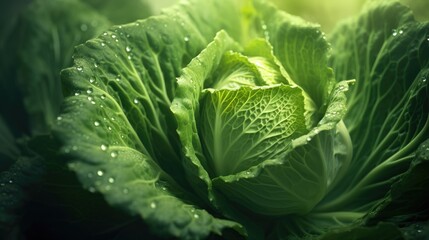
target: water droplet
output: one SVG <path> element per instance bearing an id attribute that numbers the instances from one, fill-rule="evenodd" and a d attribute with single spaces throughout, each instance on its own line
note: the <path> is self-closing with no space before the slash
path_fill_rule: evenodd
<path id="1" fill-rule="evenodd" d="M 81 72 L 82 70 L 83 72 L 83 67 L 79 66 L 78 67 L 77 65 L 76 70 Z"/>
<path id="2" fill-rule="evenodd" d="M 114 183 L 115 181 L 116 180 L 112 177 L 111 176 L 108 180 L 109 183 Z"/>
<path id="3" fill-rule="evenodd" d="M 266 24 L 262 24 L 262 29 L 265 30 L 267 29 L 267 25 Z"/>
<path id="4" fill-rule="evenodd" d="M 100 127 L 100 122 L 96 121 L 94 121 L 94 126 L 98 127 L 99 125 Z"/>
<path id="5" fill-rule="evenodd" d="M 94 83 L 95 81 L 95 79 L 91 77 L 89 80 L 90 83 Z"/>
<path id="6" fill-rule="evenodd" d="M 150 204 L 150 208 L 155 209 L 157 206 L 155 202 L 151 202 Z"/>
<path id="7" fill-rule="evenodd" d="M 184 41 L 187 42 L 189 41 L 189 37 L 185 36 L 187 37 L 184 37 Z"/>
<path id="8" fill-rule="evenodd" d="M 95 101 L 91 101 L 91 104 L 95 105 L 97 103 Z"/>
<path id="9" fill-rule="evenodd" d="M 103 94 L 99 97 L 103 100 L 107 97 L 105 96 L 107 95 Z"/>
<path id="10" fill-rule="evenodd" d="M 132 101 L 136 104 L 140 103 L 139 102 L 139 100 L 137 98 Z"/>
<path id="11" fill-rule="evenodd" d="M 113 117 L 110 118 L 112 119 L 110 120 L 115 121 L 115 118 Z"/>
<path id="12" fill-rule="evenodd" d="M 399 30 L 398 32 L 399 34 L 403 34 L 405 32 L 403 30 Z"/>
<path id="13" fill-rule="evenodd" d="M 115 34 L 112 34 L 111 36 L 114 40 L 117 36 Z"/>
<path id="14" fill-rule="evenodd" d="M 89 94 L 93 93 L 93 89 L 92 88 L 88 88 L 90 89 L 87 89 L 86 93 L 87 91 L 87 94 Z"/>
<path id="15" fill-rule="evenodd" d="M 198 220 L 199 216 L 198 214 L 194 214 L 193 216 L 196 220 L 197 218 Z"/>
<path id="16" fill-rule="evenodd" d="M 75 96 L 79 96 L 81 94 L 79 92 L 75 92 L 74 94 Z"/>
<path id="17" fill-rule="evenodd" d="M 88 26 L 85 24 L 81 24 L 80 29 L 82 30 L 80 31 L 86 32 L 88 30 Z"/>
<path id="18" fill-rule="evenodd" d="M 309 142 L 311 141 L 311 138 L 309 137 L 307 137 L 306 141 Z"/>
<path id="19" fill-rule="evenodd" d="M 101 177 L 102 175 L 103 177 L 104 173 L 102 170 L 98 170 L 97 173 L 97 175 Z"/>
<path id="20" fill-rule="evenodd" d="M 111 154 L 110 154 L 112 158 L 116 158 L 118 156 L 118 152 L 116 151 L 112 151 Z"/>
<path id="21" fill-rule="evenodd" d="M 126 46 L 125 50 L 127 51 L 125 52 L 131 52 L 131 47 L 130 46 Z"/>
<path id="22" fill-rule="evenodd" d="M 127 58 L 129 60 L 133 59 L 132 58 L 131 55 L 128 55 Z"/>
<path id="23" fill-rule="evenodd" d="M 101 46 L 104 47 L 106 44 L 103 42 L 101 42 Z"/>
<path id="24" fill-rule="evenodd" d="M 108 125 L 108 130 L 111 131 L 113 129 L 109 126 Z"/>
<path id="25" fill-rule="evenodd" d="M 87 97 L 88 101 L 92 101 L 94 99 L 90 96 Z"/>
<path id="26" fill-rule="evenodd" d="M 397 29 L 393 29 L 392 32 L 392 36 L 394 36 L 394 37 L 398 35 L 398 30 Z"/>
<path id="27" fill-rule="evenodd" d="M 94 67 L 97 68 L 98 68 L 98 64 L 96 63 L 94 63 Z"/>
<path id="28" fill-rule="evenodd" d="M 61 115 L 60 117 L 59 115 L 57 118 L 57 121 L 61 121 L 62 119 Z"/>
<path id="29" fill-rule="evenodd" d="M 108 148 L 108 146 L 104 144 L 103 143 L 100 147 L 102 151 L 106 151 Z"/>
<path id="30" fill-rule="evenodd" d="M 13 180 L 10 180 L 8 181 L 10 185 L 11 184 L 13 183 Z"/>

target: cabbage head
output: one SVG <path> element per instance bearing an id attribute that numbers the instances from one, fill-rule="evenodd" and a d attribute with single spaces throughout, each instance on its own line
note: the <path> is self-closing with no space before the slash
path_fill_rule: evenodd
<path id="1" fill-rule="evenodd" d="M 187 239 L 202 239 L 210 237 L 262 239 L 390 239 L 421 236 L 428 217 L 427 197 L 429 142 L 429 101 L 427 79 L 429 72 L 429 24 L 415 21 L 410 10 L 397 2 L 379 0 L 368 3 L 362 14 L 343 23 L 327 38 L 317 25 L 288 14 L 263 0 L 188 0 L 165 10 L 162 14 L 111 28 L 98 36 L 75 48 L 74 66 L 63 70 L 61 75 L 65 99 L 54 128 L 55 134 L 63 143 L 61 152 L 82 184 L 89 192 L 101 194 L 108 203 L 142 219 L 157 236 Z"/>

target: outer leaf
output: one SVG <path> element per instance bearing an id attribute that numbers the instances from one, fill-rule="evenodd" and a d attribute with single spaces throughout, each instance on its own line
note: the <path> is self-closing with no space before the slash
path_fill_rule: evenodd
<path id="1" fill-rule="evenodd" d="M 230 23 L 237 22 L 242 5 L 238 2 L 227 4 L 221 1 L 193 1 L 192 4 L 184 4 L 169 10 L 163 15 L 126 25 L 116 27 L 76 49 L 75 66 L 64 71 L 62 75 L 68 97 L 65 102 L 63 114 L 58 118 L 56 133 L 65 143 L 63 151 L 70 154 L 72 160 L 71 167 L 76 171 L 81 182 L 91 191 L 101 192 L 109 203 L 119 206 L 132 214 L 140 214 L 157 233 L 190 239 L 206 237 L 210 232 L 220 234 L 223 228 L 230 227 L 240 230 L 240 226 L 236 223 L 216 218 L 198 206 L 209 208 L 200 200 L 185 190 L 190 188 L 185 178 L 186 174 L 182 166 L 182 157 L 176 133 L 176 122 L 170 110 L 170 105 L 175 93 L 176 78 L 180 73 L 180 69 L 205 46 L 218 29 L 225 28 L 236 34 L 236 26 Z M 213 11 L 202 14 L 199 9 L 206 8 L 208 4 Z"/>
<path id="2" fill-rule="evenodd" d="M 429 28 L 428 23 L 419 23 L 412 20 L 412 16 L 408 9 L 395 2 L 387 1 L 374 1 L 368 5 L 362 15 L 343 24 L 332 37 L 334 53 L 332 60 L 339 79 L 357 76 L 356 84 L 351 89 L 349 101 L 349 110 L 345 118 L 345 123 L 349 127 L 354 149 L 354 155 L 349 168 L 341 182 L 315 207 L 312 213 L 295 219 L 288 225 L 292 235 L 301 236 L 308 234 L 322 234 L 327 232 L 356 227 L 357 234 L 361 225 L 372 225 L 379 221 L 389 221 L 402 224 L 409 224 L 412 215 L 418 218 L 426 218 L 427 206 L 415 203 L 426 202 L 425 189 L 410 185 L 427 185 L 427 178 L 419 174 L 419 170 L 426 172 L 424 164 L 408 169 L 416 154 L 416 150 L 428 136 L 429 126 L 428 110 L 429 104 L 429 95 L 427 86 L 429 46 L 427 39 Z"/>
<path id="3" fill-rule="evenodd" d="M 365 11 L 360 17 L 343 24 L 332 37 L 336 51 L 333 58 L 333 62 L 339 78 L 346 78 L 352 75 L 356 75 L 357 81 L 350 94 L 349 103 L 350 109 L 345 118 L 345 123 L 349 127 L 352 140 L 354 144 L 354 156 L 350 170 L 354 172 L 343 183 L 331 197 L 326 198 L 326 205 L 337 209 L 343 207 L 356 207 L 364 209 L 370 208 L 371 204 L 383 197 L 395 180 L 396 176 L 407 170 L 417 148 L 429 136 L 429 98 L 427 78 L 429 73 L 429 43 L 427 39 L 429 32 L 429 24 L 414 22 L 410 10 L 396 2 L 386 1 L 380 1 L 368 5 Z M 368 46 L 362 49 L 362 45 Z"/>
<path id="4" fill-rule="evenodd" d="M 387 221 L 397 223 L 402 225 L 420 221 L 426 221 L 429 217 L 429 203 L 421 200 L 429 199 L 429 194 L 426 190 L 429 183 L 429 178 L 428 174 L 429 168 L 429 140 L 425 140 L 421 145 L 416 152 L 416 155 L 411 164 L 410 168 L 397 182 L 393 184 L 391 189 L 386 196 L 384 200 L 379 203 L 368 215 L 365 220 L 367 224 L 373 224 L 379 221 Z"/>

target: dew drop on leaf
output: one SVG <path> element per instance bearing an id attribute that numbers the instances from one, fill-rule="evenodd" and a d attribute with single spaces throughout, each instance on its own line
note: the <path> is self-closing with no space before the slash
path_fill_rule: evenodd
<path id="1" fill-rule="evenodd" d="M 104 173 L 102 170 L 98 170 L 97 173 L 97 175 L 101 177 L 102 175 L 103 177 Z"/>
<path id="2" fill-rule="evenodd" d="M 106 151 L 108 148 L 108 146 L 104 144 L 103 143 L 100 147 L 102 151 Z"/>
<path id="3" fill-rule="evenodd" d="M 112 151 L 110 154 L 112 158 L 116 158 L 118 156 L 118 152 L 116 151 Z"/>
<path id="4" fill-rule="evenodd" d="M 98 127 L 99 125 L 100 127 L 100 122 L 96 121 L 94 121 L 94 126 Z"/>

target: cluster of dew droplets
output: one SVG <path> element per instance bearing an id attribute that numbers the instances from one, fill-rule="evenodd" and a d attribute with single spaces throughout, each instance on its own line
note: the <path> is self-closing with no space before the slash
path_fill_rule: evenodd
<path id="1" fill-rule="evenodd" d="M 94 186 L 90 186 L 88 189 L 89 191 L 93 193 L 95 192 L 97 188 L 95 187 L 96 186 L 102 191 L 110 191 L 112 188 L 112 183 L 113 185 L 116 181 L 115 177 L 111 176 L 109 177 L 105 175 L 107 175 L 106 172 L 101 169 L 99 169 L 94 172 L 91 172 L 87 174 L 87 176 L 90 180 L 95 182 L 95 186 Z"/>
<path id="2" fill-rule="evenodd" d="M 261 28 L 262 28 L 265 39 L 269 40 L 269 33 L 267 25 L 266 26 L 265 22 L 262 21 L 261 24 Z"/>
<path id="3" fill-rule="evenodd" d="M 395 37 L 403 34 L 404 32 L 404 30 L 402 29 L 393 29 L 392 32 L 392 36 Z"/>

